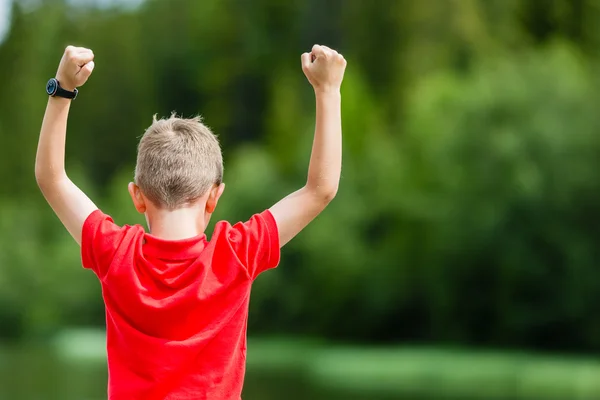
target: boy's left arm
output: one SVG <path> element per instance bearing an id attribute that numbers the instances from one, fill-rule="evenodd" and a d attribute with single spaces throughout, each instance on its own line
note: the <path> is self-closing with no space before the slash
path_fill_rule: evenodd
<path id="1" fill-rule="evenodd" d="M 98 208 L 67 176 L 64 165 L 67 121 L 71 100 L 58 97 L 50 97 L 48 103 L 42 125 L 36 157 L 35 172 L 37 182 L 45 198 L 58 217 L 76 241 L 81 245 L 82 228 L 86 218 Z M 72 91 L 86 82 L 94 67 L 94 53 L 88 49 L 69 46 L 65 51 L 58 68 L 57 77 L 61 87 L 67 90 Z"/>
<path id="2" fill-rule="evenodd" d="M 342 153 L 341 86 L 346 66 L 346 61 L 343 56 L 336 51 L 325 46 L 315 45 L 310 53 L 304 53 L 301 58 L 303 71 L 314 89 L 316 102 L 316 120 L 312 151 L 308 171 L 307 181 L 304 187 L 289 195 L 271 207 L 270 211 L 276 222 L 280 248 L 288 242 L 311 222 L 324 209 L 337 193 L 341 173 Z"/>

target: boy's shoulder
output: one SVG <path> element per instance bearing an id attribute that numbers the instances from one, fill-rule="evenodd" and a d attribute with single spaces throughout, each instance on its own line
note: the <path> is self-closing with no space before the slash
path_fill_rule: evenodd
<path id="1" fill-rule="evenodd" d="M 176 259 L 201 257 L 208 245 L 212 249 L 211 253 L 224 260 L 228 254 L 245 268 L 252 279 L 261 272 L 277 266 L 280 258 L 279 239 L 276 222 L 269 209 L 256 214 L 246 221 L 232 223 L 227 220 L 220 220 L 215 223 L 209 241 L 206 234 L 182 240 L 165 240 L 149 234 L 142 224 L 118 225 L 111 216 L 98 209 L 91 213 L 84 223 L 82 239 L 82 258 L 84 267 L 93 270 L 100 275 L 105 275 L 119 248 L 134 252 L 139 241 L 144 245 L 140 248 L 144 254 L 164 259 Z"/>
<path id="2" fill-rule="evenodd" d="M 211 238 L 211 242 L 215 244 L 215 252 L 232 250 L 237 259 L 246 269 L 250 278 L 254 279 L 263 271 L 277 267 L 280 260 L 280 252 L 279 235 L 276 222 L 271 212 L 267 209 L 259 213 L 252 215 L 247 221 L 232 223 L 226 220 L 221 220 L 215 223 Z M 226 248 L 219 245 L 219 241 L 226 242 Z"/>

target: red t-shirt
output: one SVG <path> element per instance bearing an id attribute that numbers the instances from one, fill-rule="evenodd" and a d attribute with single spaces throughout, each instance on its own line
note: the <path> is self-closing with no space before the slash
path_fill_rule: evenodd
<path id="1" fill-rule="evenodd" d="M 81 250 L 83 266 L 94 271 L 100 280 L 106 309 L 108 367 L 109 374 L 108 395 L 110 400 L 239 400 L 242 392 L 246 358 L 246 332 L 251 284 L 260 272 L 278 266 L 280 253 L 276 222 L 268 210 L 253 216 L 248 222 L 231 225 L 226 222 L 217 222 L 210 241 L 203 235 L 185 240 L 167 241 L 148 234 L 141 225 L 119 227 L 105 214 L 96 209 L 87 219 L 83 226 Z"/>

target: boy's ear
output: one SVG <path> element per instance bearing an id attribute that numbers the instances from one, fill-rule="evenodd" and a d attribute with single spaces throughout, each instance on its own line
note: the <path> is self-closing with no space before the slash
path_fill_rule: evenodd
<path id="1" fill-rule="evenodd" d="M 140 189 L 135 183 L 131 182 L 128 185 L 128 190 L 133 202 L 135 207 L 138 212 L 142 214 L 146 212 L 146 206 L 144 197 L 143 197 Z"/>
<path id="2" fill-rule="evenodd" d="M 218 201 L 222 194 L 225 188 L 225 184 L 221 182 L 221 184 L 210 189 L 209 196 L 206 203 L 206 212 L 211 214 L 215 211 Z"/>

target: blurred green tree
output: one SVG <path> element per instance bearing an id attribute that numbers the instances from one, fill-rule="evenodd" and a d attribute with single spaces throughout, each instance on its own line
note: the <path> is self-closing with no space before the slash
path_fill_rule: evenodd
<path id="1" fill-rule="evenodd" d="M 600 349 L 600 321 L 594 313 L 600 290 L 597 268 L 599 235 L 594 224 L 600 211 L 597 86 L 599 0 L 536 2 L 485 0 L 345 2 L 216 1 L 148 0 L 136 9 L 97 9 L 54 0 L 33 2 L 13 1 L 11 30 L 0 47 L 0 70 L 5 94 L 0 101 L 0 337 L 44 336 L 71 324 L 102 325 L 104 319 L 99 287 L 91 274 L 81 271 L 77 248 L 39 195 L 33 176 L 34 155 L 45 102 L 43 84 L 54 73 L 63 47 L 72 42 L 94 48 L 98 68 L 73 105 L 67 148 L 69 173 L 119 223 L 144 223 L 130 204 L 125 185 L 132 179 L 137 141 L 155 113 L 163 116 L 175 111 L 186 116 L 200 113 L 220 137 L 225 152 L 227 190 L 214 219 L 242 220 L 265 208 L 305 182 L 315 114 L 312 93 L 299 68 L 299 55 L 315 42 L 333 45 L 350 60 L 344 87 L 344 170 L 339 195 L 329 209 L 285 249 L 280 270 L 260 277 L 253 295 L 250 331 L 256 334 L 291 333 L 363 341 L 407 340 L 588 351 Z"/>

